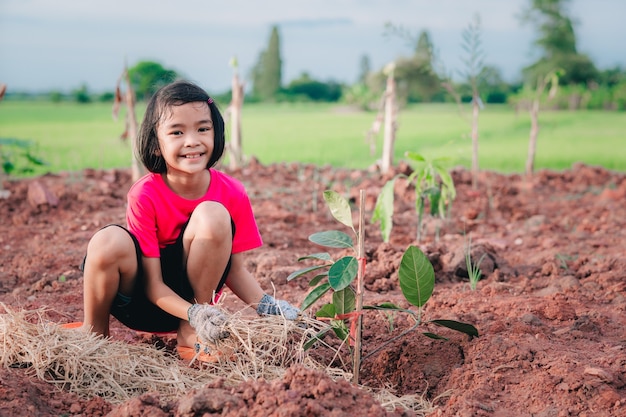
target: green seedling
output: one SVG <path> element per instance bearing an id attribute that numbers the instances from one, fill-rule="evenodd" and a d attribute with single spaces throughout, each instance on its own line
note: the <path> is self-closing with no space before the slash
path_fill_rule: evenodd
<path id="1" fill-rule="evenodd" d="M 406 177 L 409 182 L 415 184 L 416 200 L 416 213 L 418 218 L 417 231 L 417 242 L 421 241 L 423 217 L 428 203 L 429 209 L 429 216 L 445 218 L 456 196 L 456 192 L 453 180 L 447 168 L 450 160 L 444 157 L 432 159 L 428 159 L 421 155 L 413 152 L 407 152 L 406 156 L 412 161 L 415 169 L 408 177 L 404 174 L 400 174 L 388 181 L 383 187 L 377 199 L 372 222 L 379 222 L 382 235 L 385 242 L 389 241 L 393 223 L 392 221 L 394 209 L 394 190 L 395 180 L 400 177 Z"/>
<path id="2" fill-rule="evenodd" d="M 7 175 L 16 174 L 25 174 L 34 172 L 34 166 L 40 166 L 46 164 L 43 160 L 36 156 L 34 151 L 35 143 L 30 140 L 11 138 L 0 138 L 0 163 L 2 168 L 2 172 Z"/>
<path id="3" fill-rule="evenodd" d="M 471 259 L 471 239 L 470 237 L 467 248 L 465 252 L 465 258 L 468 275 L 471 289 L 476 290 L 478 282 L 482 276 L 482 272 L 480 269 L 480 265 L 487 254 L 484 252 L 478 261 L 479 262 L 473 263 Z"/>
<path id="4" fill-rule="evenodd" d="M 34 149 L 35 145 L 34 141 L 12 138 L 0 138 L 0 199 L 10 197 L 10 192 L 3 189 L 3 182 L 5 178 L 13 174 L 17 174 L 22 175 L 34 172 L 34 167 L 45 165 L 44 161 L 35 155 Z"/>
<path id="5" fill-rule="evenodd" d="M 344 255 L 334 260 L 328 252 L 317 253 L 299 258 L 298 261 L 313 260 L 321 263 L 298 270 L 289 275 L 287 281 L 313 273 L 314 277 L 309 281 L 310 290 L 301 305 L 303 311 L 310 308 L 325 295 L 332 293 L 331 301 L 324 304 L 314 313 L 317 318 L 329 321 L 329 326 L 321 331 L 305 345 L 305 350 L 311 347 L 331 330 L 343 341 L 354 348 L 354 380 L 357 384 L 361 360 L 360 354 L 361 338 L 361 322 L 363 311 L 372 310 L 386 312 L 393 321 L 393 315 L 399 312 L 406 313 L 415 319 L 415 324 L 410 328 L 386 343 L 374 352 L 367 354 L 370 356 L 388 344 L 414 330 L 422 323 L 422 308 L 431 296 L 434 288 L 435 280 L 434 269 L 427 256 L 417 246 L 410 246 L 404 253 L 398 270 L 399 282 L 402 294 L 409 303 L 418 308 L 417 312 L 399 307 L 391 303 L 384 303 L 373 306 L 363 306 L 363 276 L 365 268 L 365 259 L 363 253 L 363 214 L 361 210 L 358 233 L 354 227 L 349 203 L 335 191 L 324 191 L 324 198 L 334 218 L 352 230 L 358 243 L 355 247 L 353 237 L 344 232 L 335 230 L 315 233 L 308 237 L 311 242 L 327 248 L 352 251 L 353 255 Z M 428 323 L 462 332 L 472 337 L 478 336 L 478 330 L 472 325 L 451 320 L 429 320 Z M 422 332 L 428 337 L 439 339 L 446 339 L 431 332 Z M 363 192 L 360 200 L 364 201 Z"/>
<path id="6" fill-rule="evenodd" d="M 569 270 L 568 262 L 573 260 L 576 258 L 570 255 L 557 253 L 555 256 L 556 259 L 559 263 L 559 267 L 564 270 L 567 271 Z"/>

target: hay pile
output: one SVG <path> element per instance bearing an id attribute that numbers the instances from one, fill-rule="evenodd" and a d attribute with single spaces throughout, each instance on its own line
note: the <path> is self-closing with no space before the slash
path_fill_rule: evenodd
<path id="1" fill-rule="evenodd" d="M 40 379 L 86 399 L 98 396 L 113 404 L 120 404 L 145 393 L 156 392 L 164 399 L 175 399 L 188 393 L 190 389 L 197 388 L 220 379 L 233 386 L 244 381 L 262 378 L 269 381 L 282 378 L 288 368 L 295 364 L 323 371 L 334 379 L 342 378 L 350 380 L 352 375 L 342 370 L 316 362 L 302 347 L 326 325 L 316 320 L 305 317 L 295 323 L 276 316 L 248 319 L 237 313 L 231 316 L 227 327 L 232 336 L 211 349 L 224 353 L 217 364 L 193 362 L 188 366 L 172 353 L 144 344 L 132 344 L 105 338 L 77 329 L 65 329 L 47 319 L 45 309 L 30 311 L 16 311 L 0 302 L 0 339 L 0 366 L 26 369 Z M 418 396 L 397 397 L 387 390 L 373 390 L 367 387 L 361 387 L 371 392 L 385 408 L 392 409 L 399 407 L 414 411 L 429 409 L 431 404 Z M 339 352 L 320 341 L 316 348 L 323 347 L 334 351 L 334 360 L 340 358 Z"/>
<path id="2" fill-rule="evenodd" d="M 167 351 L 143 344 L 131 344 L 101 337 L 89 332 L 75 329 L 65 329 L 47 319 L 45 310 L 25 311 L 15 311 L 4 304 L 0 304 L 5 313 L 0 315 L 0 366 L 26 368 L 40 379 L 85 398 L 99 396 L 114 404 L 122 402 L 147 392 L 159 392 L 164 398 L 176 398 L 194 388 L 221 378 L 234 385 L 245 380 L 263 378 L 269 380 L 280 378 L 289 366 L 298 363 L 310 368 L 326 370 L 333 376 L 342 373 L 314 362 L 302 349 L 302 345 L 319 330 L 319 321 L 305 318 L 297 324 L 274 316 L 251 320 L 243 318 L 240 314 L 233 314 L 227 326 L 232 336 L 219 345 L 210 347 L 224 353 L 220 362 L 213 364 L 194 362 L 189 366 Z"/>

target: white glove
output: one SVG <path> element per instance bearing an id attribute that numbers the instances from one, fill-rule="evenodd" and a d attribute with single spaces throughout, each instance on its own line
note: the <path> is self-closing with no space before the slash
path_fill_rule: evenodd
<path id="1" fill-rule="evenodd" d="M 207 304 L 193 304 L 188 310 L 188 317 L 190 325 L 193 327 L 200 341 L 204 342 L 215 343 L 230 336 L 229 332 L 224 330 L 223 327 L 227 320 L 227 316 L 217 308 Z"/>
<path id="2" fill-rule="evenodd" d="M 256 312 L 260 315 L 281 315 L 288 320 L 293 320 L 297 319 L 300 312 L 298 308 L 293 306 L 286 301 L 282 300 L 278 300 L 268 294 L 264 294 L 264 295 L 258 304 Z"/>

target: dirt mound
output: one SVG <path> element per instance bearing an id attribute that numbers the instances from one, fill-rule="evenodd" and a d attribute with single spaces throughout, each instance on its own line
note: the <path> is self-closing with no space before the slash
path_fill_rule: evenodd
<path id="1" fill-rule="evenodd" d="M 135 415 L 170 416 L 212 416 L 235 417 L 244 415 L 254 417 L 278 415 L 287 417 L 312 416 L 361 416 L 365 417 L 394 416 L 408 416 L 406 411 L 388 412 L 368 392 L 358 388 L 344 380 L 335 381 L 322 372 L 297 366 L 289 368 L 281 379 L 272 381 L 259 380 L 243 382 L 234 388 L 227 387 L 222 380 L 193 391 L 176 401 L 164 403 L 160 400 L 158 395 L 146 394 L 113 409 L 109 416 L 116 417 Z"/>
<path id="2" fill-rule="evenodd" d="M 374 312 L 364 315 L 362 384 L 370 388 L 391 390 L 395 395 L 421 395 L 433 405 L 430 416 L 626 416 L 626 203 L 626 174 L 578 164 L 565 172 L 540 171 L 529 185 L 520 176 L 483 172 L 477 189 L 472 189 L 469 171 L 453 171 L 457 193 L 450 219 L 439 224 L 426 218 L 426 231 L 419 245 L 435 266 L 437 284 L 423 312 L 424 321 L 441 318 L 465 321 L 477 327 L 481 337 L 470 340 L 466 336 L 427 324 L 402 337 L 395 338 L 412 324 L 407 317 Z M 78 268 L 91 234 L 107 223 L 124 223 L 125 195 L 131 184 L 130 170 L 88 171 L 4 182 L 12 197 L 0 202 L 0 301 L 19 309 L 50 308 L 52 320 L 73 321 L 82 318 L 82 278 Z M 81 398 L 34 378 L 27 366 L 0 370 L 0 415 L 131 415 L 289 415 L 413 415 L 421 412 L 388 409 L 366 389 L 331 380 L 325 373 L 294 366 L 277 380 L 251 380 L 232 387 L 215 382 L 172 402 L 162 401 L 157 393 L 147 394 L 122 404 L 111 404 L 99 398 Z M 246 255 L 246 263 L 265 289 L 298 304 L 309 290 L 307 279 L 286 280 L 288 274 L 304 266 L 296 259 L 321 250 L 307 240 L 310 233 L 344 228 L 327 211 L 321 193 L 330 188 L 355 201 L 360 189 L 365 189 L 368 222 L 375 199 L 385 180 L 371 171 L 351 171 L 297 164 L 264 166 L 254 163 L 242 170 L 231 173 L 247 186 L 265 245 Z M 366 305 L 387 301 L 409 308 L 399 289 L 397 273 L 400 258 L 408 245 L 415 244 L 417 223 L 413 189 L 408 185 L 396 188 L 396 210 L 390 243 L 383 243 L 377 225 L 366 225 Z M 475 291 L 470 290 L 462 259 L 470 237 L 477 258 L 485 254 L 484 276 Z M 168 343 L 136 333 L 113 321 L 112 338 L 130 343 Z M 244 307 L 231 295 L 226 296 L 227 307 L 239 311 Z M 448 340 L 431 340 L 421 333 L 436 332 Z M 346 366 L 348 354 L 332 366 Z"/>

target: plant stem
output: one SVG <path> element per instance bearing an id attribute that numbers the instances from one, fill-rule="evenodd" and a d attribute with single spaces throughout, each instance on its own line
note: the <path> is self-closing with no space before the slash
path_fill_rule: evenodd
<path id="1" fill-rule="evenodd" d="M 356 291 L 356 304 L 355 308 L 357 325 L 356 326 L 354 351 L 353 366 L 353 384 L 357 386 L 359 382 L 361 359 L 362 316 L 361 314 L 363 306 L 364 275 L 365 271 L 364 242 L 364 219 L 365 191 L 360 189 L 359 215 L 358 248 L 357 258 L 358 258 L 357 286 Z"/>

